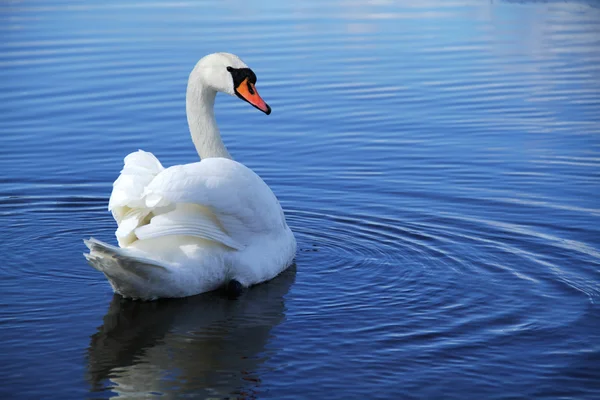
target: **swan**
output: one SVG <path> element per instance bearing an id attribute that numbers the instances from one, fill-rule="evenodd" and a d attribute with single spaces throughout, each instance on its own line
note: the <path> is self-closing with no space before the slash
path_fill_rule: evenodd
<path id="1" fill-rule="evenodd" d="M 272 279 L 292 264 L 296 251 L 296 240 L 286 221 L 279 201 L 264 181 L 250 169 L 232 159 L 221 138 L 214 115 L 214 104 L 217 91 L 238 97 L 268 115 L 272 111 L 255 89 L 256 75 L 239 57 L 228 53 L 213 53 L 200 59 L 189 76 L 186 95 L 186 113 L 192 139 L 201 160 L 197 162 L 165 168 L 153 154 L 140 150 L 125 157 L 123 169 L 114 184 L 108 207 L 117 224 L 116 236 L 119 246 L 113 246 L 92 237 L 83 241 L 90 251 L 84 255 L 90 265 L 104 274 L 115 292 L 127 298 L 149 300 L 190 296 L 224 287 L 237 294 L 250 286 Z"/>

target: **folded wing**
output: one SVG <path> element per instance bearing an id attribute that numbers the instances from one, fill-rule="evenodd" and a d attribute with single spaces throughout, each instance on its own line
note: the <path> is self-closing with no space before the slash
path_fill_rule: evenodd
<path id="1" fill-rule="evenodd" d="M 275 196 L 266 184 L 253 172 L 241 164 L 229 159 L 213 158 L 194 163 L 164 169 L 152 154 L 140 151 L 127 156 L 121 176 L 115 182 L 109 206 L 119 226 L 116 234 L 121 247 L 127 246 L 135 241 L 171 235 L 181 235 L 192 236 L 212 241 L 240 251 L 254 235 L 272 231 L 285 225 L 283 213 Z"/>

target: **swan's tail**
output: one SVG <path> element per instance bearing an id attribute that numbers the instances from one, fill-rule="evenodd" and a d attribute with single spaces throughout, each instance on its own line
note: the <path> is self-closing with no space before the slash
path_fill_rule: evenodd
<path id="1" fill-rule="evenodd" d="M 89 248 L 90 252 L 84 254 L 90 265 L 105 274 L 115 292 L 127 297 L 136 299 L 151 300 L 160 296 L 161 288 L 164 289 L 164 283 L 168 281 L 169 270 L 157 261 L 133 254 L 131 250 L 110 245 L 90 237 L 90 240 L 84 240 L 85 245 Z"/>

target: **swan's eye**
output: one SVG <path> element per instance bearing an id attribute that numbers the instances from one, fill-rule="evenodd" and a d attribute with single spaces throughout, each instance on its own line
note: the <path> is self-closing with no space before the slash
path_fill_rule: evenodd
<path id="1" fill-rule="evenodd" d="M 239 69 L 229 66 L 225 68 L 230 72 L 235 86 L 239 86 L 247 78 L 251 84 L 256 84 L 256 76 L 252 70 L 248 68 L 239 68 Z"/>

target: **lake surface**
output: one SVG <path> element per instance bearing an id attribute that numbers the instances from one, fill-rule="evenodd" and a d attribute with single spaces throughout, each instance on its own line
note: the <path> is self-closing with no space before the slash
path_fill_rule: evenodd
<path id="1" fill-rule="evenodd" d="M 195 2 L 39 0 L 3 2 L 0 6 L 0 370 L 2 399 L 169 398 L 350 399 L 512 399 L 521 398 L 600 399 L 600 8 L 598 2 L 405 1 Z M 186 299 L 141 303 L 114 296 L 104 276 L 86 264 L 82 239 L 91 236 L 114 244 L 115 223 L 106 208 L 111 188 L 125 155 L 140 148 L 155 153 L 165 166 L 197 161 L 185 118 L 185 89 L 189 72 L 200 57 L 217 50 L 238 53 L 258 76 L 257 89 L 274 110 L 268 117 L 235 98 L 219 95 L 216 112 L 223 137 L 233 156 L 260 174 L 280 199 L 299 244 L 296 265 L 271 282 L 253 288 L 234 301 L 215 292 Z"/>

